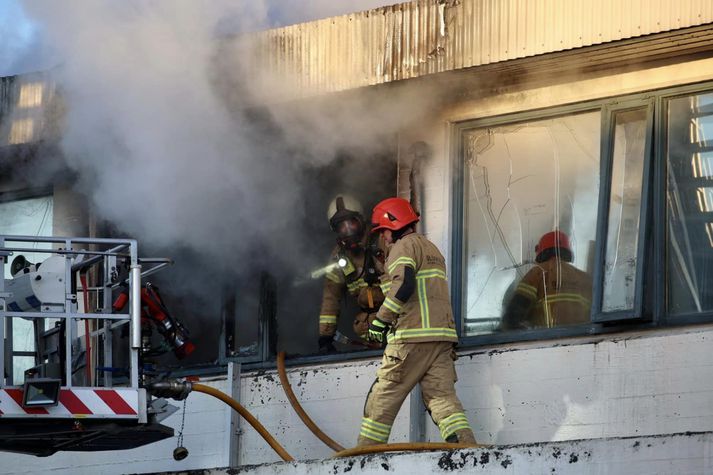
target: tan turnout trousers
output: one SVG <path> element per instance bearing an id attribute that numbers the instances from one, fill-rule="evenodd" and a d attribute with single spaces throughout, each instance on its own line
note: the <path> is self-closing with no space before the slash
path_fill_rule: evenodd
<path id="1" fill-rule="evenodd" d="M 377 378 L 370 390 L 364 408 L 364 414 L 357 446 L 387 444 L 393 422 L 405 398 L 416 384 L 420 384 L 424 402 L 433 420 L 438 426 L 443 439 L 463 443 L 475 443 L 475 439 L 454 388 L 457 379 L 454 364 L 456 357 L 452 342 L 442 341 L 411 343 L 391 343 L 385 348 L 381 367 L 377 372 Z"/>

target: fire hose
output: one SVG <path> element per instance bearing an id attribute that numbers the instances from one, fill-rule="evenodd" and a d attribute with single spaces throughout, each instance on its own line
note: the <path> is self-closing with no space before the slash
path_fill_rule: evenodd
<path id="1" fill-rule="evenodd" d="M 450 450 L 467 448 L 484 447 L 479 444 L 445 443 L 427 443 L 423 442 L 382 444 L 345 449 L 325 434 L 309 417 L 301 406 L 292 390 L 286 375 L 284 363 L 285 355 L 282 351 L 278 356 L 278 373 L 284 390 L 293 408 L 314 435 L 331 448 L 338 451 L 334 454 L 334 458 L 398 451 L 415 451 Z M 197 383 L 172 381 L 153 383 L 148 388 L 150 393 L 158 397 L 169 397 L 179 400 L 185 399 L 191 391 L 195 391 L 213 396 L 228 405 L 242 416 L 265 440 L 276 453 L 285 461 L 294 461 L 293 457 L 284 449 L 258 420 L 243 406 L 234 399 L 221 391 L 209 386 Z"/>
<path id="2" fill-rule="evenodd" d="M 170 397 L 179 400 L 185 399 L 191 391 L 200 392 L 214 397 L 228 405 L 242 416 L 265 440 L 276 453 L 285 461 L 293 461 L 294 459 L 275 439 L 259 421 L 243 406 L 234 399 L 221 391 L 209 386 L 197 383 L 183 382 L 159 382 L 149 385 L 149 391 L 154 395 L 160 397 Z"/>
<path id="3" fill-rule="evenodd" d="M 277 361 L 277 368 L 279 377 L 285 393 L 292 407 L 302 421 L 313 434 L 330 448 L 338 452 L 344 451 L 345 448 L 325 434 L 314 422 L 305 411 L 297 399 L 291 387 L 285 369 L 285 352 L 283 351 L 278 354 Z"/>
<path id="4" fill-rule="evenodd" d="M 355 447 L 340 451 L 334 454 L 334 458 L 363 455 L 375 453 L 402 451 L 425 451 L 448 450 L 483 447 L 482 445 L 476 444 L 453 443 L 441 442 L 410 442 L 406 443 L 394 443 Z"/>
<path id="5" fill-rule="evenodd" d="M 274 438 L 260 422 L 243 406 L 234 399 L 223 392 L 209 386 L 195 383 L 191 385 L 194 392 L 195 391 L 210 395 L 222 401 L 227 404 L 240 414 L 265 440 L 284 461 L 293 461 L 294 459 Z"/>
<path id="6" fill-rule="evenodd" d="M 312 420 L 306 413 L 293 392 L 285 371 L 285 352 L 279 352 L 277 360 L 277 368 L 279 377 L 286 395 L 293 408 L 300 418 L 315 436 L 332 449 L 336 451 L 334 455 L 335 458 L 385 452 L 402 451 L 417 451 L 450 450 L 468 448 L 483 447 L 479 444 L 471 444 L 438 442 L 434 443 L 426 442 L 395 443 L 356 447 L 346 449 L 325 434 Z"/>

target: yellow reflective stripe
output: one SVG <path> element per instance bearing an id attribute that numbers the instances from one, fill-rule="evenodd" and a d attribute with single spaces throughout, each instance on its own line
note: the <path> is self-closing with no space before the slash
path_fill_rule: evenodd
<path id="1" fill-rule="evenodd" d="M 516 292 L 519 292 L 524 294 L 533 299 L 537 299 L 537 291 L 536 287 L 530 285 L 525 283 L 521 283 L 516 287 Z"/>
<path id="2" fill-rule="evenodd" d="M 383 303 L 384 306 L 388 309 L 397 314 L 402 312 L 402 306 L 393 300 L 389 297 L 386 297 Z"/>
<path id="3" fill-rule="evenodd" d="M 421 325 L 423 329 L 430 328 L 430 316 L 426 292 L 426 287 L 424 278 L 419 280 L 417 280 L 417 290 L 419 302 L 421 318 Z"/>
<path id="4" fill-rule="evenodd" d="M 465 413 L 461 412 L 457 412 L 443 419 L 438 423 L 439 427 L 444 426 L 446 426 L 454 421 L 459 419 L 468 421 L 467 420 Z"/>
<path id="5" fill-rule="evenodd" d="M 335 324 L 337 321 L 337 316 L 335 315 L 320 315 L 319 318 L 319 323 L 324 324 Z"/>
<path id="6" fill-rule="evenodd" d="M 405 340 L 412 338 L 431 337 L 447 337 L 458 338 L 455 329 L 445 328 L 427 328 L 425 329 L 403 329 L 387 335 L 387 342 L 390 343 L 398 339 Z"/>
<path id="7" fill-rule="evenodd" d="M 570 302 L 579 303 L 586 306 L 591 306 L 591 301 L 578 294 L 568 293 L 560 293 L 551 295 L 546 298 L 540 299 L 541 302 L 547 301 L 549 303 L 566 302 Z"/>
<path id="8" fill-rule="evenodd" d="M 385 282 L 381 282 L 379 285 L 383 293 L 386 294 L 390 289 L 392 285 L 392 283 L 391 281 L 387 281 Z"/>
<path id="9" fill-rule="evenodd" d="M 368 438 L 375 441 L 383 443 L 387 443 L 388 441 L 388 437 L 384 437 L 384 436 L 377 433 L 373 432 L 369 429 L 365 428 L 361 428 L 360 433 L 361 436 Z"/>
<path id="10" fill-rule="evenodd" d="M 441 269 L 426 269 L 416 272 L 416 279 L 436 278 L 440 278 L 445 279 L 447 278 L 445 271 Z"/>
<path id="11" fill-rule="evenodd" d="M 385 431 L 389 434 L 392 427 L 392 426 L 378 422 L 372 419 L 363 416 L 362 421 L 362 425 L 367 425 L 374 428 L 378 430 Z"/>
<path id="12" fill-rule="evenodd" d="M 376 441 L 386 443 L 390 435 L 391 427 L 385 424 L 379 423 L 368 418 L 363 418 L 361 424 L 360 435 Z"/>
<path id="13" fill-rule="evenodd" d="M 453 434 L 459 430 L 467 429 L 472 430 L 470 424 L 466 421 L 464 422 L 460 422 L 456 424 L 449 426 L 446 430 L 442 430 L 441 433 L 442 438 L 445 440 Z"/>
<path id="14" fill-rule="evenodd" d="M 403 256 L 398 258 L 388 266 L 388 272 L 393 274 L 394 269 L 399 265 L 404 265 L 409 266 L 415 269 L 416 268 L 416 264 L 415 260 L 407 256 Z"/>
<path id="15" fill-rule="evenodd" d="M 458 430 L 465 429 L 470 429 L 470 426 L 466 417 L 465 414 L 461 412 L 462 413 L 456 413 L 440 421 L 438 424 L 441 434 L 441 435 L 444 440 L 454 433 Z"/>
<path id="16" fill-rule="evenodd" d="M 338 274 L 332 271 L 330 271 L 326 273 L 326 278 L 327 278 L 331 281 L 335 282 L 336 283 L 341 283 L 341 279 Z"/>
<path id="17" fill-rule="evenodd" d="M 361 278 L 353 282 L 347 284 L 347 288 L 350 292 L 351 291 L 364 287 L 368 287 L 368 285 L 363 278 Z"/>

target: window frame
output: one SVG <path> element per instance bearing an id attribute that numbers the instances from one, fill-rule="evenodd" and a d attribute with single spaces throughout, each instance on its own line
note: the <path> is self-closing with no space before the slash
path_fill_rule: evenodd
<path id="1" fill-rule="evenodd" d="M 667 314 L 665 298 L 666 279 L 655 277 L 665 275 L 666 267 L 666 158 L 668 115 L 668 100 L 713 91 L 713 80 L 698 83 L 663 88 L 575 103 L 449 123 L 449 148 L 451 219 L 449 226 L 451 251 L 449 260 L 450 270 L 451 301 L 461 347 L 474 348 L 499 344 L 627 332 L 666 327 L 676 327 L 713 322 L 713 311 L 681 315 L 672 318 Z M 464 259 L 464 241 L 466 229 L 464 210 L 465 169 L 463 133 L 468 130 L 506 125 L 597 110 L 601 111 L 600 183 L 595 254 L 593 301 L 590 323 L 549 329 L 532 329 L 480 335 L 464 335 L 463 320 L 465 264 Z M 633 311 L 601 313 L 601 299 L 603 288 L 603 267 L 605 256 L 605 242 L 612 174 L 615 112 L 647 107 L 646 141 L 640 213 L 639 244 L 637 250 L 637 278 Z M 651 309 L 647 311 L 644 299 L 651 300 Z M 648 255 L 652 262 L 646 262 Z"/>
<path id="2" fill-rule="evenodd" d="M 595 263 L 593 277 L 594 282 L 591 319 L 593 323 L 601 323 L 628 320 L 639 320 L 644 318 L 643 311 L 644 285 L 646 278 L 647 265 L 645 257 L 651 243 L 646 241 L 646 232 L 648 228 L 651 202 L 651 192 L 652 180 L 651 176 L 654 121 L 654 109 L 655 101 L 653 97 L 644 98 L 624 101 L 612 104 L 605 104 L 602 108 L 602 130 L 600 154 L 601 176 L 607 178 L 600 180 L 600 192 L 598 208 L 597 241 L 595 248 Z M 636 277 L 633 309 L 608 312 L 602 311 L 604 288 L 604 282 L 607 238 L 613 173 L 616 119 L 618 113 L 637 110 L 646 108 L 646 124 L 643 168 L 642 173 L 641 196 L 639 212 L 639 228 L 637 234 L 637 250 Z"/>
<path id="3" fill-rule="evenodd" d="M 667 268 L 666 243 L 667 236 L 666 227 L 668 217 L 666 203 L 668 134 L 668 109 L 670 100 L 708 93 L 713 93 L 713 81 L 707 81 L 663 90 L 656 98 L 655 130 L 659 132 L 655 138 L 655 147 L 653 160 L 655 164 L 653 197 L 654 203 L 653 236 L 654 275 L 666 276 Z M 684 326 L 707 323 L 713 323 L 713 309 L 705 312 L 680 314 L 673 317 L 668 313 L 666 302 L 666 277 L 659 279 L 654 279 L 653 312 L 653 321 L 659 326 L 665 327 Z"/>
<path id="4" fill-rule="evenodd" d="M 599 326 L 593 322 L 586 324 L 555 328 L 516 330 L 507 332 L 468 336 L 463 333 L 464 292 L 463 285 L 465 279 L 464 250 L 466 222 L 463 199 L 465 188 L 465 164 L 462 158 L 465 151 L 463 137 L 464 132 L 479 128 L 495 127 L 539 120 L 546 120 L 581 113 L 602 111 L 605 104 L 612 101 L 596 100 L 558 106 L 451 123 L 450 141 L 451 191 L 451 221 L 450 225 L 451 247 L 449 281 L 451 289 L 451 303 L 461 346 L 479 346 L 518 341 L 526 341 L 596 334 Z M 600 173 L 600 197 L 604 180 Z M 600 158 L 600 170 L 602 166 Z"/>

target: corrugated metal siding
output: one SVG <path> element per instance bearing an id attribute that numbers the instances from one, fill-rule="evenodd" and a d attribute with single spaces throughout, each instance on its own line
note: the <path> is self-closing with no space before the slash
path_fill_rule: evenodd
<path id="1" fill-rule="evenodd" d="M 713 22 L 713 0 L 418 0 L 411 2 L 257 33 L 253 38 L 257 63 L 265 73 L 284 75 L 293 79 L 299 95 L 343 90 L 549 53 L 695 26 Z"/>

